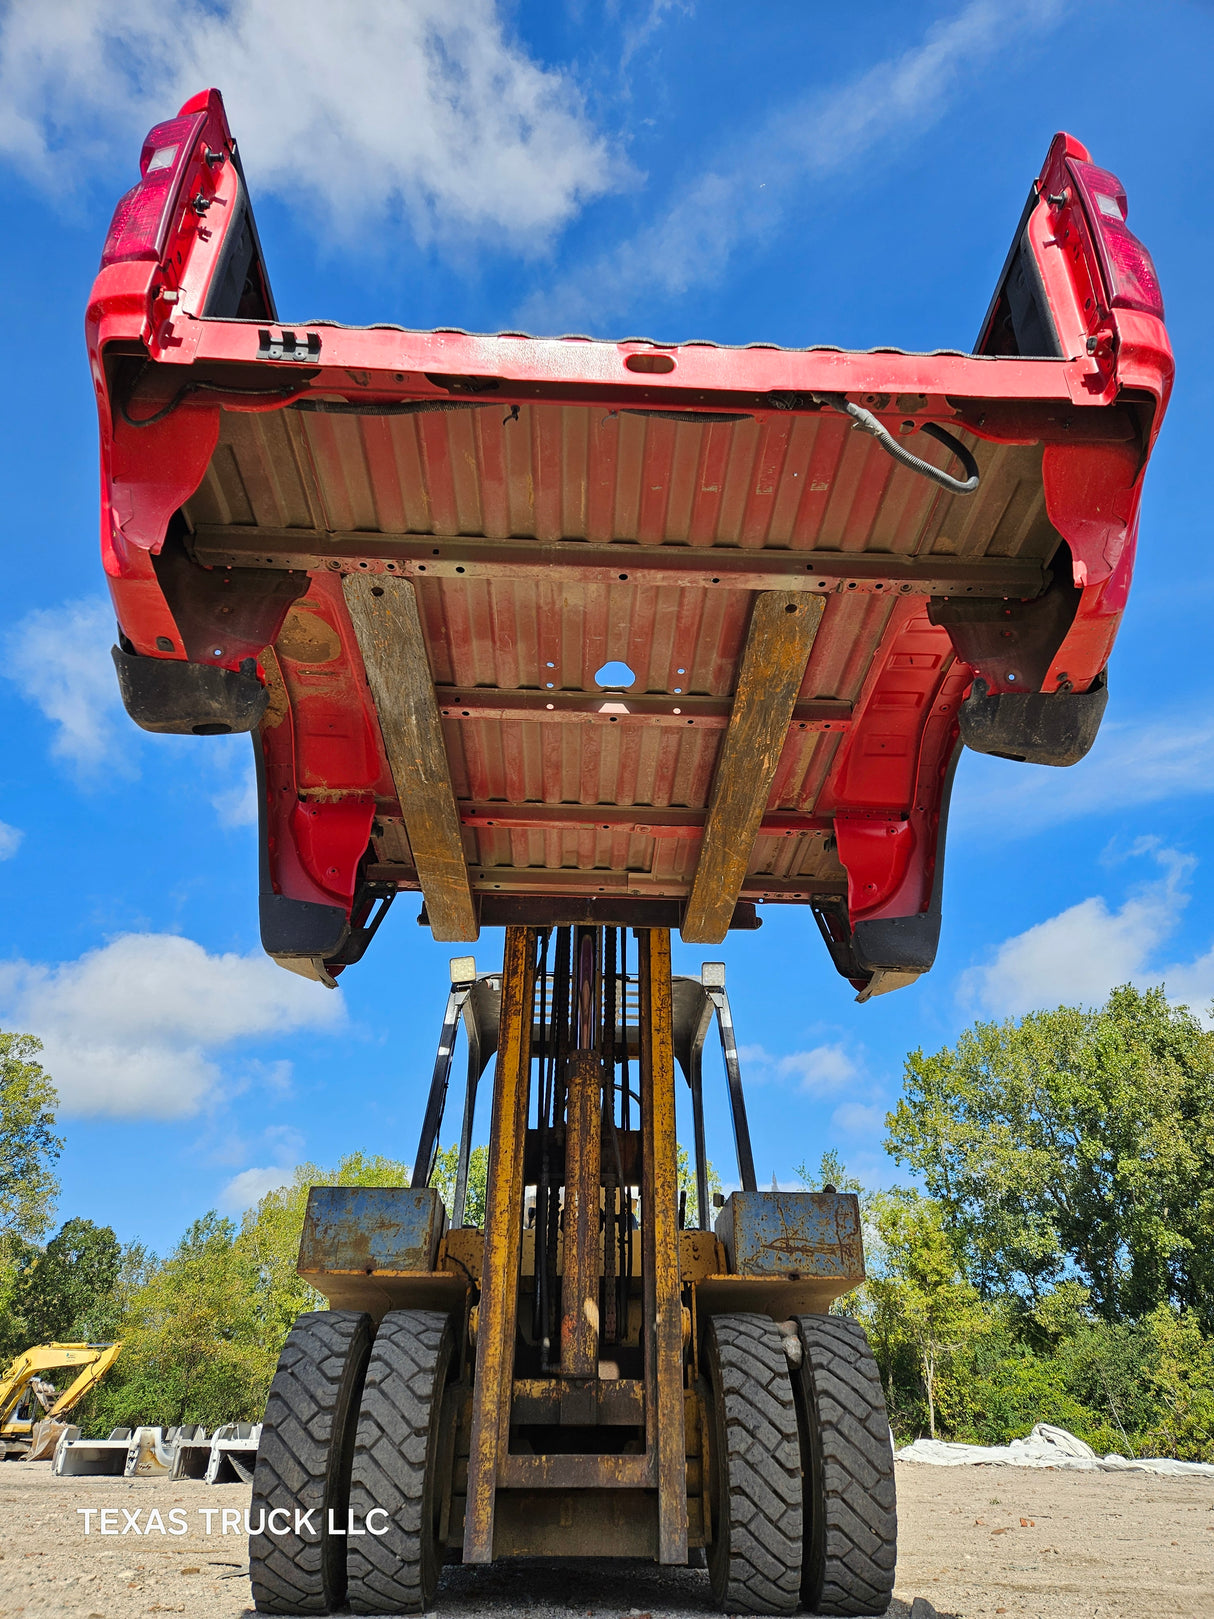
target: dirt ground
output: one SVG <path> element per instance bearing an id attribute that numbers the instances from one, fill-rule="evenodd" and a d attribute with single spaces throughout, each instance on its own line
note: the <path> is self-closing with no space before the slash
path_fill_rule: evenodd
<path id="1" fill-rule="evenodd" d="M 1133 1475 L 1073 1474 L 986 1467 L 946 1469 L 899 1465 L 900 1561 L 892 1619 L 924 1619 L 1002 1614 L 1024 1619 L 1148 1619 L 1152 1616 L 1214 1616 L 1214 1482 Z M 241 1514 L 248 1503 L 247 1486 L 115 1479 L 53 1479 L 48 1464 L 8 1462 L 0 1466 L 0 1619 L 52 1614 L 77 1619 L 128 1619 L 149 1614 L 185 1614 L 191 1619 L 239 1619 L 251 1610 L 243 1534 L 223 1531 L 223 1510 Z M 533 1563 L 478 1569 L 448 1568 L 438 1598 L 441 1619 L 624 1619 L 710 1615 L 706 1573 L 631 1563 Z M 168 1530 L 172 1508 L 185 1514 L 186 1534 L 99 1534 L 101 1508 L 114 1512 L 107 1524 L 120 1530 L 127 1510 L 141 1527 L 156 1508 Z M 210 1535 L 200 1509 L 212 1509 Z"/>

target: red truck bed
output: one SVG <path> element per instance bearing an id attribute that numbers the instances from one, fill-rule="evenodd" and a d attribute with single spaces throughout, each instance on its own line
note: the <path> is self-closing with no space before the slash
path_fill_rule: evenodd
<path id="1" fill-rule="evenodd" d="M 939 928 L 944 821 L 960 745 L 1038 762 L 1070 764 L 1091 746 L 1105 701 L 1104 672 L 1130 583 L 1142 476 L 1165 406 L 1173 367 L 1152 264 L 1126 226 L 1121 187 L 1069 136 L 1057 136 L 1032 192 L 974 354 L 718 346 L 279 322 L 220 97 L 207 92 L 148 136 L 139 185 L 120 203 L 88 309 L 88 339 L 102 425 L 102 552 L 120 627 L 114 657 L 129 713 L 151 731 L 253 731 L 261 807 L 263 943 L 282 964 L 329 982 L 363 952 L 392 895 L 417 891 L 436 938 L 462 941 L 503 922 L 678 926 L 688 942 L 716 942 L 775 902 L 811 906 L 835 962 L 864 997 L 908 982 L 932 965 Z"/>

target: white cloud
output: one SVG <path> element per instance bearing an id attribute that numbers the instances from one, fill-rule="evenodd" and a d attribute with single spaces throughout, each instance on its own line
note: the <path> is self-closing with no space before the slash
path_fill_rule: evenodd
<path id="1" fill-rule="evenodd" d="M 1190 712 L 1169 716 L 1105 722 L 1088 757 L 1067 769 L 1017 763 L 966 753 L 958 779 L 955 815 L 949 828 L 989 828 L 991 815 L 997 812 L 1002 836 L 1022 836 L 1086 815 L 1107 815 L 1111 807 L 1120 812 L 1151 803 L 1214 793 L 1214 724 Z"/>
<path id="2" fill-rule="evenodd" d="M 127 934 L 74 960 L 51 966 L 14 961 L 0 968 L 0 1001 L 8 1024 L 37 1035 L 44 1043 L 44 1065 L 55 1082 L 64 1113 L 167 1119 L 188 1116 L 248 1083 L 282 1087 L 282 1063 L 222 1067 L 216 1056 L 234 1041 L 336 1026 L 345 1016 L 340 996 L 280 970 L 262 954 L 211 954 L 193 940 L 169 934 Z"/>
<path id="3" fill-rule="evenodd" d="M 628 68 L 635 57 L 649 45 L 668 17 L 676 13 L 682 17 L 690 17 L 693 13 L 692 0 L 650 0 L 645 14 L 624 26 L 619 66 L 622 73 Z"/>
<path id="4" fill-rule="evenodd" d="M 23 830 L 0 821 L 0 860 L 7 860 L 15 855 L 24 837 Z"/>
<path id="5" fill-rule="evenodd" d="M 775 1066 L 780 1077 L 794 1080 L 802 1092 L 822 1094 L 837 1090 L 854 1079 L 858 1072 L 855 1062 L 841 1044 L 823 1044 L 810 1049 L 786 1054 L 778 1059 Z"/>
<path id="6" fill-rule="evenodd" d="M 289 1183 L 291 1179 L 291 1171 L 282 1167 L 251 1167 L 234 1176 L 223 1188 L 218 1199 L 220 1211 L 226 1214 L 238 1215 L 255 1206 L 267 1193 Z"/>
<path id="7" fill-rule="evenodd" d="M 888 1108 L 877 1105 L 865 1105 L 857 1103 L 845 1103 L 836 1108 L 832 1115 L 832 1126 L 848 1134 L 867 1134 L 883 1129 Z"/>
<path id="8" fill-rule="evenodd" d="M 55 728 L 51 752 L 87 774 L 97 772 L 103 764 L 112 771 L 123 769 L 123 755 L 115 745 L 115 717 L 121 708 L 110 651 L 116 634 L 112 607 L 105 599 L 89 598 L 31 612 L 5 637 L 6 673 Z"/>
<path id="9" fill-rule="evenodd" d="M 693 179 L 680 181 L 677 200 L 661 212 L 661 220 L 577 271 L 557 288 L 535 293 L 524 307 L 522 323 L 546 330 L 594 330 L 626 310 L 640 292 L 682 295 L 691 287 L 720 281 L 732 253 L 778 231 L 788 207 L 802 200 L 810 182 L 854 169 L 869 151 L 888 143 L 897 148 L 940 121 L 959 92 L 974 90 L 978 69 L 1007 56 L 1019 36 L 1038 35 L 1056 24 L 1063 0 L 972 0 L 953 19 L 930 26 L 920 44 L 867 70 L 849 83 L 780 108 L 748 136 L 734 131 L 720 162 Z"/>
<path id="10" fill-rule="evenodd" d="M 215 784 L 209 794 L 210 802 L 215 811 L 220 825 L 226 829 L 237 829 L 258 824 L 258 810 L 255 769 L 248 738 L 243 735 L 208 739 L 198 763 L 209 771 Z"/>
<path id="11" fill-rule="evenodd" d="M 118 7 L 105 0 L 10 0 L 0 27 L 0 150 L 47 187 L 68 184 L 120 147 L 132 168 L 141 136 L 191 94 L 212 84 L 221 88 L 255 193 L 268 187 L 313 211 L 320 206 L 350 228 L 372 214 L 403 206 L 419 236 L 490 232 L 533 247 L 614 182 L 616 168 L 604 140 L 589 123 L 577 87 L 567 73 L 537 64 L 509 37 L 494 0 L 365 0 L 337 7 L 325 0 L 126 0 Z"/>
<path id="12" fill-rule="evenodd" d="M 1001 944 L 990 962 L 962 974 L 961 994 L 997 1016 L 1018 1016 L 1030 1010 L 1066 1004 L 1092 1005 L 1103 1001 L 1112 988 L 1126 982 L 1161 982 L 1166 974 L 1150 970 L 1151 959 L 1174 930 L 1188 897 L 1184 886 L 1195 862 L 1170 850 L 1149 850 L 1164 869 L 1159 880 L 1140 886 L 1115 910 L 1100 896 L 1089 897 Z M 1170 969 L 1165 978 L 1170 992 L 1175 989 L 1177 973 L 1198 973 L 1202 960 L 1186 969 Z"/>
<path id="13" fill-rule="evenodd" d="M 854 1080 L 860 1072 L 853 1058 L 841 1044 L 831 1043 L 774 1057 L 761 1044 L 739 1047 L 739 1059 L 746 1081 L 760 1084 L 770 1081 L 793 1082 L 799 1090 L 811 1094 L 827 1094 Z"/>

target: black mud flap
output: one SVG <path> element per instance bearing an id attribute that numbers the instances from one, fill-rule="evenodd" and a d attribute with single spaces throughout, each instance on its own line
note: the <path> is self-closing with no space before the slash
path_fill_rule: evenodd
<path id="1" fill-rule="evenodd" d="M 989 693 L 985 682 L 977 678 L 959 713 L 961 739 L 973 751 L 1022 762 L 1064 767 L 1077 763 L 1088 753 L 1096 738 L 1107 702 L 1107 680 L 1103 672 L 1087 692 Z"/>
<path id="2" fill-rule="evenodd" d="M 851 927 L 846 899 L 829 896 L 812 903 L 814 915 L 837 971 L 852 983 L 860 1003 L 910 984 L 933 966 L 938 947 L 942 914 L 943 878 L 947 823 L 954 778 L 963 747 L 958 744 L 949 763 L 941 793 L 932 888 L 928 909 L 909 916 L 864 920 Z"/>
<path id="3" fill-rule="evenodd" d="M 165 658 L 144 657 L 116 646 L 111 649 L 122 700 L 130 718 L 143 729 L 152 733 L 210 735 L 253 731 L 267 708 L 269 694 L 257 678 L 255 660 L 247 659 L 239 671 Z"/>
<path id="4" fill-rule="evenodd" d="M 262 891 L 259 900 L 260 931 L 263 949 L 280 967 L 332 987 L 337 987 L 328 963 L 341 952 L 349 936 L 349 923 L 345 910 L 341 907 L 294 899 L 277 893 Z"/>

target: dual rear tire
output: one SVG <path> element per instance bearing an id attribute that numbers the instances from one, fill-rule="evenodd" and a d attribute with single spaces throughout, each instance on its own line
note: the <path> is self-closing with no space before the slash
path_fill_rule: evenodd
<path id="1" fill-rule="evenodd" d="M 250 1554 L 251 1583 L 257 1612 L 284 1615 L 326 1614 L 347 1603 L 353 1613 L 416 1614 L 432 1606 L 442 1559 L 439 1543 L 437 1465 L 443 1396 L 453 1356 L 454 1337 L 448 1317 L 435 1312 L 401 1311 L 388 1313 L 376 1334 L 368 1314 L 328 1310 L 301 1316 L 286 1341 L 270 1391 L 253 1482 Z"/>
<path id="2" fill-rule="evenodd" d="M 883 1614 L 891 1599 L 896 1558 L 896 1510 L 892 1451 L 882 1385 L 862 1327 L 846 1317 L 801 1316 L 785 1334 L 765 1315 L 716 1316 L 708 1328 L 706 1360 L 714 1422 L 714 1533 L 708 1557 L 714 1599 L 730 1613 L 789 1614 L 801 1603 L 812 1613 L 842 1616 Z"/>
<path id="3" fill-rule="evenodd" d="M 433 1606 L 441 1564 L 439 1455 L 444 1393 L 455 1354 L 450 1319 L 436 1312 L 400 1311 L 388 1314 L 375 1334 L 367 1314 L 331 1310 L 301 1316 L 288 1338 L 271 1387 L 253 1483 L 250 1570 L 256 1610 L 279 1615 L 329 1614 L 345 1603 L 356 1614 L 419 1614 Z M 802 1603 L 813 1613 L 843 1616 L 884 1614 L 892 1593 L 896 1552 L 896 1515 L 892 1451 L 881 1383 L 861 1326 L 845 1317 L 801 1316 L 786 1333 L 764 1315 L 726 1315 L 710 1321 L 705 1358 L 713 1418 L 714 1525 L 708 1560 L 713 1597 L 731 1613 L 786 1614 Z"/>

